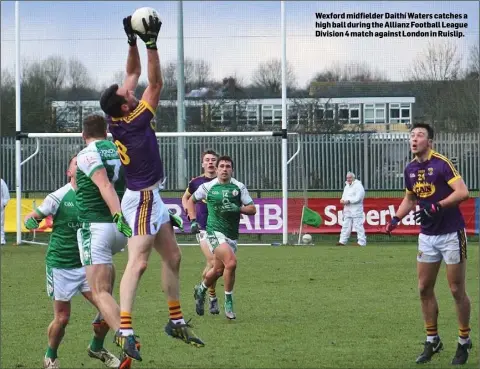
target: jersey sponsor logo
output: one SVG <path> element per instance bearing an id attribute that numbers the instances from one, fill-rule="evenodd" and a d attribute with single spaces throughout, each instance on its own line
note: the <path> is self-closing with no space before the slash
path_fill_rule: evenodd
<path id="1" fill-rule="evenodd" d="M 237 196 L 239 193 L 235 188 L 232 192 L 233 197 L 234 196 Z"/>
<path id="2" fill-rule="evenodd" d="M 416 182 L 413 187 L 413 191 L 418 197 L 423 198 L 427 198 L 433 195 L 436 191 L 435 185 L 431 183 L 425 182 Z"/>
<path id="3" fill-rule="evenodd" d="M 63 202 L 64 206 L 69 207 L 75 207 L 75 204 L 73 202 L 69 201 L 65 201 Z"/>
<path id="4" fill-rule="evenodd" d="M 67 226 L 71 228 L 76 229 L 80 228 L 80 223 L 78 222 L 69 222 L 68 221 Z"/>
<path id="5" fill-rule="evenodd" d="M 117 150 L 112 148 L 110 149 L 102 149 L 98 150 L 101 156 L 116 156 L 117 154 Z"/>

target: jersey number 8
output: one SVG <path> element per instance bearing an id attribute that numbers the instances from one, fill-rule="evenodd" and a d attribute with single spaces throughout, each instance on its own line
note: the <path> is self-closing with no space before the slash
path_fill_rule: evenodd
<path id="1" fill-rule="evenodd" d="M 127 147 L 120 142 L 121 141 L 116 140 L 114 143 L 117 147 L 118 153 L 122 164 L 127 165 L 130 163 L 130 158 L 127 153 Z"/>

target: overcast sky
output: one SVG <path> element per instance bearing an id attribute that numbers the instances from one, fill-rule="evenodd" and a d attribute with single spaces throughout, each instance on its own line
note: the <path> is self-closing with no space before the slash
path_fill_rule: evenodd
<path id="1" fill-rule="evenodd" d="M 121 19 L 140 6 L 151 6 L 157 9 L 162 19 L 163 24 L 158 44 L 162 62 L 176 60 L 177 50 L 177 2 L 162 1 L 126 2 L 64 2 L 20 1 L 21 37 L 21 57 L 30 60 L 40 60 L 55 54 L 68 58 L 75 56 L 83 62 L 99 85 L 110 83 L 116 71 L 124 70 L 127 48 Z M 393 80 L 401 80 L 415 57 L 426 48 L 427 42 L 440 39 L 422 38 L 315 38 L 315 12 L 364 12 L 391 13 L 412 11 L 426 13 L 455 13 L 468 14 L 468 27 L 463 38 L 450 38 L 461 54 L 467 54 L 470 46 L 478 43 L 479 23 L 479 5 L 477 1 L 463 2 L 420 1 L 348 2 L 287 2 L 287 57 L 292 66 L 300 86 L 304 86 L 316 72 L 335 63 L 354 62 L 366 63 L 380 70 Z M 213 77 L 218 79 L 235 74 L 248 83 L 253 72 L 260 62 L 281 57 L 281 26 L 280 1 L 229 1 L 202 2 L 188 1 L 183 3 L 184 15 L 185 57 L 207 60 L 211 65 Z M 1 67 L 13 70 L 15 53 L 14 2 L 1 1 Z M 146 53 L 142 44 L 141 51 L 142 62 L 146 64 Z"/>

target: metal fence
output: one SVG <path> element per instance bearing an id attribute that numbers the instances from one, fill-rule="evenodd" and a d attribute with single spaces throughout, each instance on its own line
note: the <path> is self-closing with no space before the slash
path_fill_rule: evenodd
<path id="1" fill-rule="evenodd" d="M 301 153 L 289 164 L 289 190 L 296 191 L 313 190 L 322 191 L 343 189 L 345 175 L 348 170 L 355 172 L 367 190 L 403 190 L 403 168 L 411 159 L 408 142 L 408 135 L 400 133 L 353 133 L 351 134 L 310 134 L 300 135 Z M 185 138 L 186 146 L 186 165 L 188 179 L 201 173 L 200 157 L 203 150 L 212 148 L 221 154 L 229 154 L 235 160 L 235 176 L 253 190 L 281 190 L 281 140 L 277 137 L 216 137 L 213 132 L 211 137 L 199 137 Z M 65 172 L 69 158 L 84 147 L 82 140 L 75 138 L 49 138 L 40 140 L 40 153 L 22 167 L 22 191 L 53 191 L 66 182 Z M 479 157 L 480 149 L 478 132 L 467 134 L 438 134 L 435 141 L 435 149 L 452 160 L 462 175 L 469 188 L 473 190 L 479 188 Z M 167 176 L 166 190 L 179 190 L 177 183 L 177 138 L 159 138 L 160 148 Z M 1 167 L 0 172 L 12 191 L 15 184 L 15 138 L 5 137 L 0 140 Z M 26 158 L 36 150 L 35 139 L 22 140 L 22 158 Z M 293 155 L 297 150 L 296 138 L 292 137 L 289 141 L 289 156 Z"/>

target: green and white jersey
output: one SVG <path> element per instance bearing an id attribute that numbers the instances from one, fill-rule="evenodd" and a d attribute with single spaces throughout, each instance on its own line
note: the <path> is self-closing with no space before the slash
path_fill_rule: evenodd
<path id="1" fill-rule="evenodd" d="M 77 238 L 77 231 L 80 225 L 78 221 L 77 209 L 75 205 L 75 191 L 70 183 L 47 196 L 39 207 L 35 209 L 36 213 L 44 218 L 50 215 L 53 215 L 53 230 L 51 234 L 46 256 L 46 266 L 52 268 L 65 269 L 80 268 L 82 265 L 79 252 Z"/>
<path id="2" fill-rule="evenodd" d="M 238 233 L 241 214 L 238 212 L 229 212 L 232 203 L 239 207 L 243 205 L 250 205 L 254 203 L 245 185 L 233 178 L 227 183 L 219 183 L 218 177 L 211 181 L 203 184 L 197 189 L 193 195 L 194 203 L 205 199 L 207 204 L 208 214 L 206 229 L 207 233 L 214 232 L 221 232 L 227 237 L 233 240 L 238 240 Z"/>
<path id="3" fill-rule="evenodd" d="M 102 197 L 99 189 L 91 179 L 92 175 L 99 169 L 106 169 L 108 178 L 113 185 L 120 199 L 122 198 L 126 187 L 123 170 L 116 146 L 111 141 L 105 140 L 98 140 L 92 142 L 77 155 L 77 182 L 76 203 L 78 210 L 79 222 L 101 223 L 112 222 L 112 216 L 108 207 Z"/>

